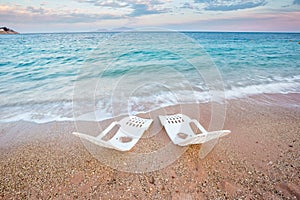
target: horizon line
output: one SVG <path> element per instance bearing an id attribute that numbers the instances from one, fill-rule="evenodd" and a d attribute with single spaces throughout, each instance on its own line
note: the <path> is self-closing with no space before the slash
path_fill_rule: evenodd
<path id="1" fill-rule="evenodd" d="M 48 32 L 19 32 L 19 34 L 49 34 L 76 33 L 113 33 L 132 32 L 184 32 L 194 32 L 213 33 L 300 33 L 300 31 L 239 31 L 213 30 L 172 30 L 158 31 L 160 30 L 154 31 L 140 31 L 133 29 L 131 30 L 126 30 L 124 31 L 120 30 L 116 30 L 98 31 L 97 30 L 91 31 L 66 31 Z"/>

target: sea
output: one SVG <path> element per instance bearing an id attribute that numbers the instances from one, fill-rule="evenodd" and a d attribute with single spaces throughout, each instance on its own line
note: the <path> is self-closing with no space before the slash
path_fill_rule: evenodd
<path id="1" fill-rule="evenodd" d="M 81 33 L 52 33 L 5 35 L 0 35 L 0 123 L 13 122 L 21 120 L 38 123 L 45 123 L 54 121 L 93 120 L 101 121 L 118 115 L 127 114 L 131 115 L 146 112 L 167 106 L 185 103 L 203 103 L 213 101 L 225 102 L 232 99 L 247 98 L 254 95 L 300 93 L 300 33 L 193 32 L 174 32 L 136 31 L 138 32 L 104 33 L 97 32 Z"/>

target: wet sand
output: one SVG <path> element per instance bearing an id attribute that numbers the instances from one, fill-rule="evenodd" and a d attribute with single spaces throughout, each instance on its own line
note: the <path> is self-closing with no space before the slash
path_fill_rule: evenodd
<path id="1" fill-rule="evenodd" d="M 237 100 L 228 100 L 224 128 L 233 131 L 230 135 L 220 139 L 218 143 L 210 154 L 203 159 L 198 158 L 200 145 L 193 145 L 188 148 L 179 159 L 170 165 L 157 171 L 142 173 L 129 173 L 120 171 L 107 166 L 97 160 L 86 148 L 80 139 L 71 134 L 76 128 L 74 122 L 55 122 L 44 124 L 37 124 L 26 122 L 20 122 L 0 124 L 0 199 L 125 199 L 256 199 L 300 199 L 300 106 L 300 95 L 296 94 L 289 95 L 264 95 Z M 202 114 L 199 119 L 204 126 L 208 127 L 210 117 L 209 112 L 210 105 L 199 105 Z M 193 106 L 188 110 L 190 117 L 197 117 Z M 170 107 L 165 110 L 169 113 L 175 112 L 179 107 Z M 155 122 L 151 128 L 159 130 L 159 123 Z M 105 121 L 100 124 L 104 127 L 111 121 Z M 153 112 L 149 115 L 154 117 L 157 113 Z M 83 125 L 89 127 L 89 122 Z"/>

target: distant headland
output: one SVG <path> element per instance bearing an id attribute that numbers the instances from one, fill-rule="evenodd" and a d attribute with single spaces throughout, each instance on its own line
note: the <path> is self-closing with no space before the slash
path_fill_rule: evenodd
<path id="1" fill-rule="evenodd" d="M 0 34 L 19 34 L 19 33 L 13 30 L 6 27 L 0 27 Z"/>

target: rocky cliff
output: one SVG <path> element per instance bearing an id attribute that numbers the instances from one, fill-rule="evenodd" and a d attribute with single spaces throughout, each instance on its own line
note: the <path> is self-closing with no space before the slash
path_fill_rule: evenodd
<path id="1" fill-rule="evenodd" d="M 0 27 L 0 34 L 19 34 L 19 33 L 13 30 L 6 27 Z"/>

